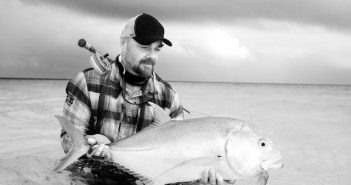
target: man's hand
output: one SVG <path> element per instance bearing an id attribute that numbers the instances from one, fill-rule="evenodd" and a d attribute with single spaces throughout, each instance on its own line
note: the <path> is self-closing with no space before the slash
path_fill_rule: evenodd
<path id="1" fill-rule="evenodd" d="M 100 134 L 97 134 L 93 135 L 86 135 L 86 138 L 89 144 L 92 145 L 106 144 L 110 144 L 112 142 L 105 136 Z"/>
<path id="2" fill-rule="evenodd" d="M 92 147 L 92 152 L 91 152 L 86 156 L 90 157 L 93 156 L 108 157 L 104 151 L 108 146 L 106 146 L 106 144 L 110 144 L 112 142 L 105 136 L 100 134 L 96 134 L 94 135 L 87 135 L 86 137 L 88 142 Z"/>
<path id="3" fill-rule="evenodd" d="M 227 180 L 223 180 L 222 176 L 217 172 L 213 169 L 208 169 L 210 170 L 205 170 L 202 174 L 202 178 L 200 180 L 200 185 L 221 185 L 234 184 L 235 182 L 236 181 Z"/>
<path id="4" fill-rule="evenodd" d="M 217 172 L 213 169 L 209 169 L 211 170 L 205 170 L 202 175 L 202 178 L 200 180 L 200 184 L 203 185 L 208 185 L 206 184 L 213 185 L 224 185 L 224 182 L 222 176 Z"/>
<path id="5" fill-rule="evenodd" d="M 100 144 L 98 145 L 94 145 L 92 148 L 92 152 L 91 152 L 86 156 L 90 157 L 94 155 L 94 156 L 103 157 L 108 160 L 112 159 L 111 158 L 111 156 L 109 152 L 108 153 L 109 149 L 109 146 L 104 144 Z"/>

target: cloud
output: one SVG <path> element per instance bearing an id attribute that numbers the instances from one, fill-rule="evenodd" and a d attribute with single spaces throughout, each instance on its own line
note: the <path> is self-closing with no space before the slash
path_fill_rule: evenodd
<path id="1" fill-rule="evenodd" d="M 52 8 L 45 6 L 25 6 L 21 3 L 15 2 L 1 3 L 3 9 L 0 12 L 0 23 L 2 30 L 0 38 L 1 43 L 3 43 L 0 47 L 0 77 L 10 77 L 71 78 L 78 72 L 86 68 L 90 67 L 89 61 L 90 53 L 78 47 L 76 42 L 81 38 L 85 38 L 101 52 L 109 52 L 113 58 L 118 51 L 119 39 L 119 33 L 122 28 L 122 21 L 118 24 L 118 20 L 111 21 L 94 17 L 83 17 L 61 8 Z"/>
<path id="2" fill-rule="evenodd" d="M 170 1 L 148 0 L 149 1 L 139 0 L 132 1 L 118 0 L 107 0 L 103 1 L 87 0 L 31 0 L 22 0 L 22 1 L 36 6 L 45 5 L 59 6 L 76 11 L 112 18 L 120 17 L 123 18 L 131 17 L 141 12 L 150 13 L 158 17 L 162 20 L 187 21 L 209 20 L 218 21 L 229 23 L 239 19 L 263 19 L 276 20 L 314 24 L 329 27 L 345 29 L 349 30 L 351 26 L 349 19 L 351 16 L 350 6 L 351 8 L 351 1 L 345 0 L 311 0 L 307 2 L 303 0 L 286 1 L 276 0 L 238 0 L 234 1 L 222 0 L 215 1 L 209 0 L 194 0 L 190 1 L 186 0 Z"/>
<path id="3" fill-rule="evenodd" d="M 174 44 L 174 46 L 166 50 L 166 53 L 175 56 L 183 56 L 195 58 L 200 61 L 210 63 L 214 63 L 218 65 L 232 66 L 238 63 L 246 61 L 253 59 L 249 48 L 241 43 L 239 38 L 236 35 L 236 31 L 230 26 L 224 26 L 220 24 L 216 23 L 193 24 L 179 23 L 172 23 L 167 26 L 167 36 Z"/>
<path id="4" fill-rule="evenodd" d="M 207 30 L 204 35 L 204 42 L 208 48 L 213 54 L 216 57 L 227 60 L 234 59 L 246 59 L 250 57 L 250 53 L 248 48 L 240 44 L 238 39 L 231 35 L 227 32 L 221 29 L 216 29 L 212 30 Z"/>
<path id="5" fill-rule="evenodd" d="M 258 29 L 254 27 L 242 27 L 239 25 L 232 26 L 209 23 L 202 25 L 191 26 L 191 24 L 171 24 L 169 31 L 173 41 L 180 47 L 180 49 L 170 48 L 166 50 L 166 57 L 162 57 L 159 63 L 160 71 L 163 75 L 173 80 L 180 80 L 215 81 L 219 79 L 223 81 L 255 82 L 296 83 L 319 83 L 350 84 L 351 66 L 350 58 L 351 40 L 351 36 L 343 32 L 337 32 L 329 30 L 319 26 L 293 24 L 268 21 L 270 22 L 262 24 L 269 29 Z M 231 49 L 223 56 L 230 56 L 233 58 L 219 57 L 218 51 L 221 51 L 223 45 L 217 44 L 209 44 L 208 40 L 214 39 L 216 43 L 218 39 L 217 35 L 224 35 L 220 42 L 229 43 L 235 49 L 232 51 L 240 51 L 241 47 L 247 48 L 249 52 L 248 58 L 240 60 L 240 56 L 232 57 L 236 53 L 230 53 Z M 211 46 L 219 48 L 214 50 Z M 175 71 L 167 70 L 169 67 Z M 183 75 L 179 75 L 179 69 Z"/>
<path id="6" fill-rule="evenodd" d="M 327 28 L 320 24 L 303 24 L 289 21 L 276 12 L 276 18 L 269 19 L 255 10 L 256 5 L 249 8 L 241 5 L 247 2 L 235 1 L 237 8 L 243 8 L 242 12 L 230 12 L 225 9 L 233 7 L 232 1 L 211 3 L 206 0 L 196 6 L 191 3 L 199 1 L 187 1 L 187 7 L 184 3 L 166 2 L 172 4 L 168 5 L 160 3 L 156 5 L 154 1 L 133 1 L 137 6 L 129 1 L 110 1 L 103 3 L 99 1 L 44 1 L 40 0 L 26 1 L 0 1 L 0 27 L 2 28 L 0 52 L 0 75 L 11 77 L 45 77 L 71 78 L 78 72 L 90 66 L 89 61 L 90 53 L 76 46 L 78 39 L 84 38 L 102 52 L 109 52 L 112 57 L 116 56 L 119 52 L 119 34 L 127 19 L 145 9 L 154 10 L 161 21 L 165 20 L 166 37 L 174 43 L 173 47 L 164 47 L 160 60 L 157 65 L 158 71 L 165 80 L 227 81 L 232 82 L 327 83 L 331 82 L 350 84 L 351 67 L 350 62 L 351 38 L 349 33 Z M 276 11 L 293 15 L 294 5 L 289 11 L 274 5 L 275 1 L 260 1 L 264 10 L 267 5 L 261 3 L 270 3 L 272 11 L 264 14 L 272 14 Z M 312 8 L 315 1 L 311 1 L 312 5 L 306 2 L 303 6 Z M 298 13 L 294 13 L 296 20 L 300 19 Z M 331 5 L 332 15 L 336 5 Z M 300 18 L 304 20 L 304 12 Z M 308 19 L 301 22 L 310 22 Z M 129 11 L 119 10 L 124 8 Z M 224 8 L 220 12 L 219 7 Z"/>

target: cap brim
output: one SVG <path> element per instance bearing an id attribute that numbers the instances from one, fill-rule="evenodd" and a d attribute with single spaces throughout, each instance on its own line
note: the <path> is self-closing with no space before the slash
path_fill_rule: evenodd
<path id="1" fill-rule="evenodd" d="M 162 41 L 167 45 L 170 46 L 172 46 L 171 40 L 170 42 L 169 40 L 165 38 L 164 37 Z"/>
<path id="2" fill-rule="evenodd" d="M 170 46 L 172 46 L 172 44 L 169 40 L 165 38 L 155 37 L 133 37 L 133 39 L 137 42 L 142 45 L 149 45 L 156 41 L 160 40 L 161 41 L 167 45 Z"/>

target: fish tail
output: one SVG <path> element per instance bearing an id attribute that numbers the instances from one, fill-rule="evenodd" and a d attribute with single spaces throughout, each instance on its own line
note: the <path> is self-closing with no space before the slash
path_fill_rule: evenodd
<path id="1" fill-rule="evenodd" d="M 67 133 L 70 138 L 71 138 L 73 146 L 72 147 L 70 151 L 61 159 L 59 161 L 57 165 L 54 169 L 56 171 L 60 171 L 62 170 L 74 162 L 79 158 L 85 154 L 87 153 L 90 148 L 90 147 L 84 135 L 73 126 L 66 118 L 61 116 L 55 115 L 55 116 L 59 121 L 62 127 Z"/>

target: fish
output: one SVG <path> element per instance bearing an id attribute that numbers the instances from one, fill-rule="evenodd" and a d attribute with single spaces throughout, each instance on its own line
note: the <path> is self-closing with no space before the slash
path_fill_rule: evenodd
<path id="1" fill-rule="evenodd" d="M 221 175 L 224 180 L 234 182 L 238 180 L 257 176 L 261 185 L 266 185 L 269 176 L 267 171 L 271 169 L 278 169 L 283 167 L 282 158 L 281 153 L 269 138 L 259 136 L 251 129 L 247 123 L 239 119 L 224 117 L 207 117 L 179 120 L 171 120 L 162 109 L 156 105 L 151 104 L 154 108 L 156 117 L 153 126 L 148 127 L 133 135 L 112 143 L 105 145 L 103 152 L 105 159 L 112 162 L 122 169 L 136 177 L 144 184 L 160 185 L 179 182 L 187 182 L 197 180 L 201 178 L 204 171 L 209 169 L 213 169 Z M 62 127 L 72 139 L 73 145 L 72 149 L 60 160 L 54 170 L 59 172 L 76 161 L 83 155 L 87 154 L 91 147 L 88 143 L 84 135 L 77 130 L 65 117 L 56 115 Z"/>

